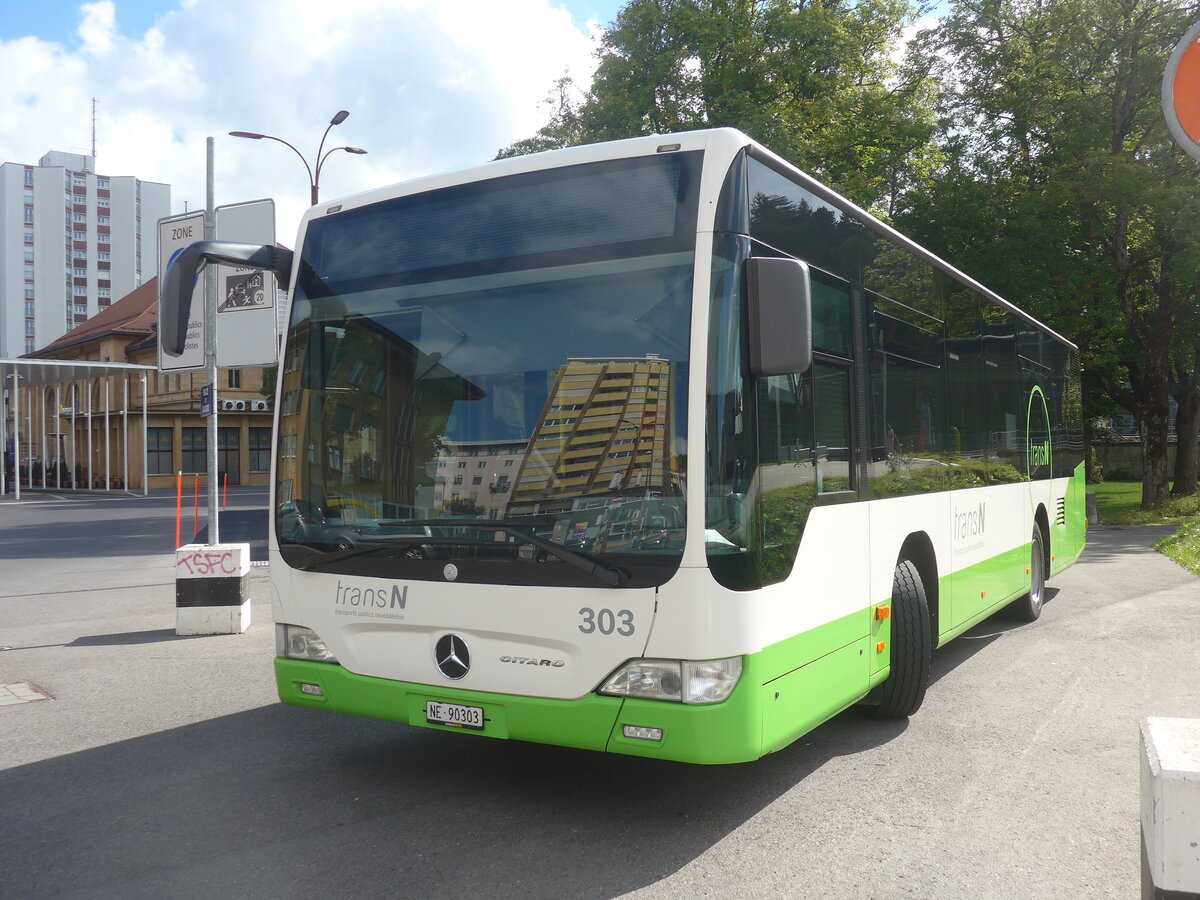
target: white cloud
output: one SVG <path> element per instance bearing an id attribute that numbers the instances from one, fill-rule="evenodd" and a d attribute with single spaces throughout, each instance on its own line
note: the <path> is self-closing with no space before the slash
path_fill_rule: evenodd
<path id="1" fill-rule="evenodd" d="M 79 6 L 79 46 L 70 48 L 25 37 L 0 44 L 0 161 L 35 162 L 47 149 L 87 152 L 91 138 L 91 97 L 97 97 L 98 171 L 171 183 L 174 209 L 204 205 L 205 137 L 216 136 L 216 200 L 220 204 L 275 197 L 280 241 L 290 244 L 308 199 L 307 176 L 299 159 L 280 143 L 244 141 L 226 136 L 233 129 L 273 134 L 296 145 L 311 161 L 329 117 L 340 108 L 350 110 L 351 118 L 331 131 L 326 147 L 348 144 L 369 149 L 367 157 L 336 153 L 328 159 L 321 180 L 323 199 L 490 159 L 498 148 L 531 134 L 545 122 L 541 102 L 565 68 L 586 84 L 593 66 L 594 33 L 547 0 L 339 0 L 335 3 L 292 0 L 183 0 L 144 34 L 123 34 L 118 28 L 120 0 L 101 0 Z"/>

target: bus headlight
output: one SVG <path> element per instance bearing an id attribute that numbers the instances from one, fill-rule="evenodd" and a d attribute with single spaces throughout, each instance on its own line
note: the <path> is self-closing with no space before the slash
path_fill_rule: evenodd
<path id="1" fill-rule="evenodd" d="M 699 661 L 683 660 L 643 659 L 632 660 L 622 665 L 608 677 L 599 690 L 601 694 L 696 704 L 718 703 L 728 698 L 739 680 L 742 670 L 742 658 L 738 656 L 724 659 Z"/>
<path id="2" fill-rule="evenodd" d="M 276 656 L 311 661 L 336 663 L 337 659 L 328 649 L 323 641 L 315 631 L 306 627 L 276 623 Z"/>

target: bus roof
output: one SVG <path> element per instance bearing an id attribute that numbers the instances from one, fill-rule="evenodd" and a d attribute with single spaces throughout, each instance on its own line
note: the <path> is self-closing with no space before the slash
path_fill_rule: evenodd
<path id="1" fill-rule="evenodd" d="M 741 149 L 748 149 L 756 158 L 842 211 L 860 220 L 863 224 L 987 299 L 1038 328 L 1054 339 L 1074 349 L 1078 346 L 1028 313 L 810 175 L 734 128 L 719 128 L 669 134 L 653 135 L 546 151 L 487 162 L 475 167 L 420 177 L 314 206 L 305 213 L 301 223 L 301 236 L 311 220 L 342 211 L 412 194 L 478 181 L 573 165 L 666 152 L 699 150 L 732 160 Z"/>

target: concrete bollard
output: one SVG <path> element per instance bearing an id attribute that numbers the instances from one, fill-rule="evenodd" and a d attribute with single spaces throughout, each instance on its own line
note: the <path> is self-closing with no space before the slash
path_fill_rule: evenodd
<path id="1" fill-rule="evenodd" d="M 1152 717 L 1143 721 L 1141 728 L 1141 778 L 1142 900 L 1200 900 L 1200 720 Z"/>
<path id="2" fill-rule="evenodd" d="M 1085 510 L 1086 520 L 1089 525 L 1098 525 L 1098 519 L 1097 496 L 1096 492 L 1085 492 Z"/>
<path id="3" fill-rule="evenodd" d="M 190 544 L 177 548 L 175 558 L 176 586 L 176 630 L 179 635 L 228 634 L 245 632 L 251 621 L 249 593 L 250 547 L 248 543 L 214 545 Z"/>

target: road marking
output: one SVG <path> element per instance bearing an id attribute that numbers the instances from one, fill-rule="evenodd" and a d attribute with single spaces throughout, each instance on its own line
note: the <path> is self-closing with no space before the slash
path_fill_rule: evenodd
<path id="1" fill-rule="evenodd" d="M 0 706 L 8 706 L 37 701 L 54 699 L 47 692 L 30 682 L 21 682 L 8 684 L 0 684 Z"/>

